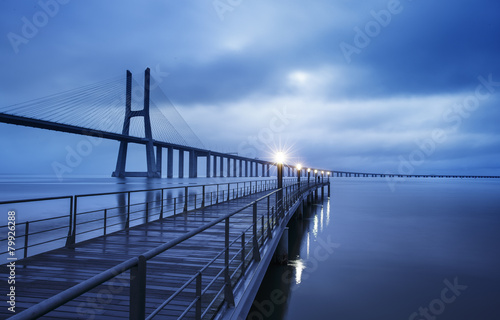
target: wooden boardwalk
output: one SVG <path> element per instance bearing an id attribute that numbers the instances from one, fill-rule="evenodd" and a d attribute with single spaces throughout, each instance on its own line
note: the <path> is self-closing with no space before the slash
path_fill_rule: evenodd
<path id="1" fill-rule="evenodd" d="M 125 230 L 79 243 L 73 248 L 62 248 L 44 253 L 16 262 L 16 314 L 26 309 L 128 259 L 139 256 L 145 252 L 247 205 L 253 201 L 270 193 L 266 191 L 203 208 L 169 217 Z M 224 249 L 224 222 L 219 224 L 189 239 L 148 261 L 147 266 L 146 305 L 146 317 L 155 309 Z M 105 319 L 128 318 L 129 309 L 130 271 L 126 272 L 101 285 L 45 315 L 43 319 Z M 176 319 L 195 298 L 196 287 L 194 282 L 158 314 L 157 319 Z M 230 218 L 230 240 L 238 239 L 244 231 L 248 240 L 251 236 L 252 208 L 250 207 Z M 224 254 L 203 272 L 202 285 L 203 289 L 224 266 Z M 224 277 L 215 278 L 214 285 L 206 292 L 206 296 L 214 296 L 224 285 Z M 237 253 L 241 244 L 231 246 L 230 257 L 236 261 L 241 261 L 242 255 Z M 267 211 L 267 201 L 260 201 L 258 205 L 259 215 Z M 206 318 L 213 316 L 221 303 L 215 303 L 207 313 Z M 0 310 L 0 318 L 6 318 L 13 315 L 3 306 Z M 7 268 L 2 268 L 0 274 L 3 279 L 7 279 L 8 275 Z M 232 280 L 233 285 L 238 279 L 239 271 L 235 271 Z M 194 307 L 185 317 L 194 319 Z M 251 243 L 246 245 L 246 253 L 251 252 Z M 258 234 L 266 233 L 267 224 L 263 230 L 259 229 Z M 202 302 L 204 310 L 211 299 Z M 270 200 L 272 206 L 275 200 L 273 195 Z M 231 272 L 237 269 L 233 267 Z"/>

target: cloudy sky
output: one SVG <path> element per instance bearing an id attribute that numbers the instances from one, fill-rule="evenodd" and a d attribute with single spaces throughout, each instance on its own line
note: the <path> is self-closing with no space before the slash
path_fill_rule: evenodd
<path id="1" fill-rule="evenodd" d="M 415 173 L 500 174 L 498 163 L 500 158 L 500 41 L 500 2 L 492 0 L 467 1 L 393 0 L 319 0 L 313 1 L 285 0 L 239 0 L 127 1 L 28 1 L 2 0 L 0 6 L 1 48 L 0 107 L 41 97 L 122 75 L 129 68 L 140 82 L 144 68 L 151 67 L 160 82 L 160 87 L 207 148 L 268 159 L 273 149 L 280 146 L 289 150 L 289 162 L 338 170 Z M 74 148 L 83 137 L 0 123 L 0 173 L 52 174 L 54 161 L 64 163 L 68 148 Z M 71 174 L 110 174 L 115 165 L 118 142 L 102 141 Z"/>

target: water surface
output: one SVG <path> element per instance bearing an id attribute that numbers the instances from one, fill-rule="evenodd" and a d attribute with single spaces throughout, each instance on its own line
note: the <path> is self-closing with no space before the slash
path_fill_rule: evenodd
<path id="1" fill-rule="evenodd" d="M 398 183 L 393 193 L 384 180 L 379 178 L 342 178 L 333 180 L 331 198 L 313 207 L 309 217 L 290 224 L 291 258 L 287 266 L 271 265 L 247 319 L 484 319 L 500 319 L 500 292 L 500 257 L 498 249 L 500 242 L 500 182 L 492 180 L 440 179 L 414 179 Z"/>

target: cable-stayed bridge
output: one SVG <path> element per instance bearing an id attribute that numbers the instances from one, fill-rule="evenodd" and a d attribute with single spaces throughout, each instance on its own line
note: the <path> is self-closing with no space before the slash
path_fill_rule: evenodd
<path id="1" fill-rule="evenodd" d="M 0 108 L 0 122 L 91 136 L 119 141 L 120 147 L 116 167 L 113 176 L 121 177 L 132 176 L 162 177 L 162 148 L 167 149 L 167 178 L 174 176 L 174 149 L 178 152 L 178 177 L 184 177 L 184 157 L 187 152 L 189 159 L 189 177 L 197 177 L 198 157 L 206 157 L 207 177 L 225 176 L 242 177 L 268 176 L 273 162 L 208 150 L 192 130 L 160 88 L 156 85 L 151 85 L 150 68 L 145 71 L 144 87 L 132 78 L 132 74 L 127 70 L 126 79 L 119 77 L 46 97 Z M 127 152 L 129 143 L 146 145 L 147 172 L 134 172 L 126 171 Z M 294 169 L 289 166 L 289 171 Z"/>

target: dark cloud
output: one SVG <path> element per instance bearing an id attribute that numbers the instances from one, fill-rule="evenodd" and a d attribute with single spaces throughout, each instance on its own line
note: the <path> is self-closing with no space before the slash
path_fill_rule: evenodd
<path id="1" fill-rule="evenodd" d="M 229 151 L 238 149 L 238 145 L 269 127 L 265 121 L 256 122 L 257 115 L 269 116 L 284 105 L 300 116 L 278 135 L 294 145 L 302 160 L 321 166 L 347 170 L 392 171 L 399 166 L 399 156 L 407 156 L 416 148 L 415 140 L 426 138 L 433 129 L 444 129 L 450 136 L 416 171 L 462 170 L 481 173 L 499 170 L 496 163 L 500 151 L 498 97 L 494 94 L 467 117 L 461 116 L 459 126 L 452 131 L 452 122 L 443 120 L 443 112 L 473 93 L 480 83 L 479 76 L 500 81 L 500 66 L 497 61 L 500 50 L 499 2 L 491 1 L 400 1 L 401 12 L 391 15 L 390 21 L 371 37 L 369 44 L 350 56 L 350 64 L 340 48 L 342 43 L 355 44 L 356 27 L 364 30 L 376 20 L 372 13 L 380 14 L 394 1 L 317 1 L 311 4 L 300 1 L 245 1 L 220 19 L 210 1 L 152 2 L 138 4 L 120 1 L 87 1 L 83 3 L 72 1 L 58 9 L 27 43 L 20 44 L 16 53 L 7 36 L 11 32 L 22 35 L 24 21 L 44 10 L 38 1 L 7 1 L 0 4 L 0 28 L 4 37 L 0 40 L 2 106 L 55 93 L 124 74 L 127 69 L 131 69 L 140 84 L 145 67 L 157 68 L 168 75 L 162 78 L 161 87 L 181 113 L 190 115 L 185 121 L 208 143 Z M 31 145 L 42 163 L 35 169 L 48 168 L 53 160 L 64 156 L 65 146 L 78 143 L 80 137 L 69 138 L 64 134 L 57 143 L 57 133 L 15 129 L 8 125 L 0 125 L 1 145 L 23 158 L 33 157 L 18 146 Z M 95 153 L 81 170 L 91 172 L 94 163 L 114 163 L 114 148 L 106 148 L 106 152 Z M 3 172 L 20 171 L 29 166 L 7 157 L 2 159 Z M 197 119 L 195 110 L 210 109 L 214 117 Z M 48 139 L 55 148 L 39 149 L 40 139 Z"/>

